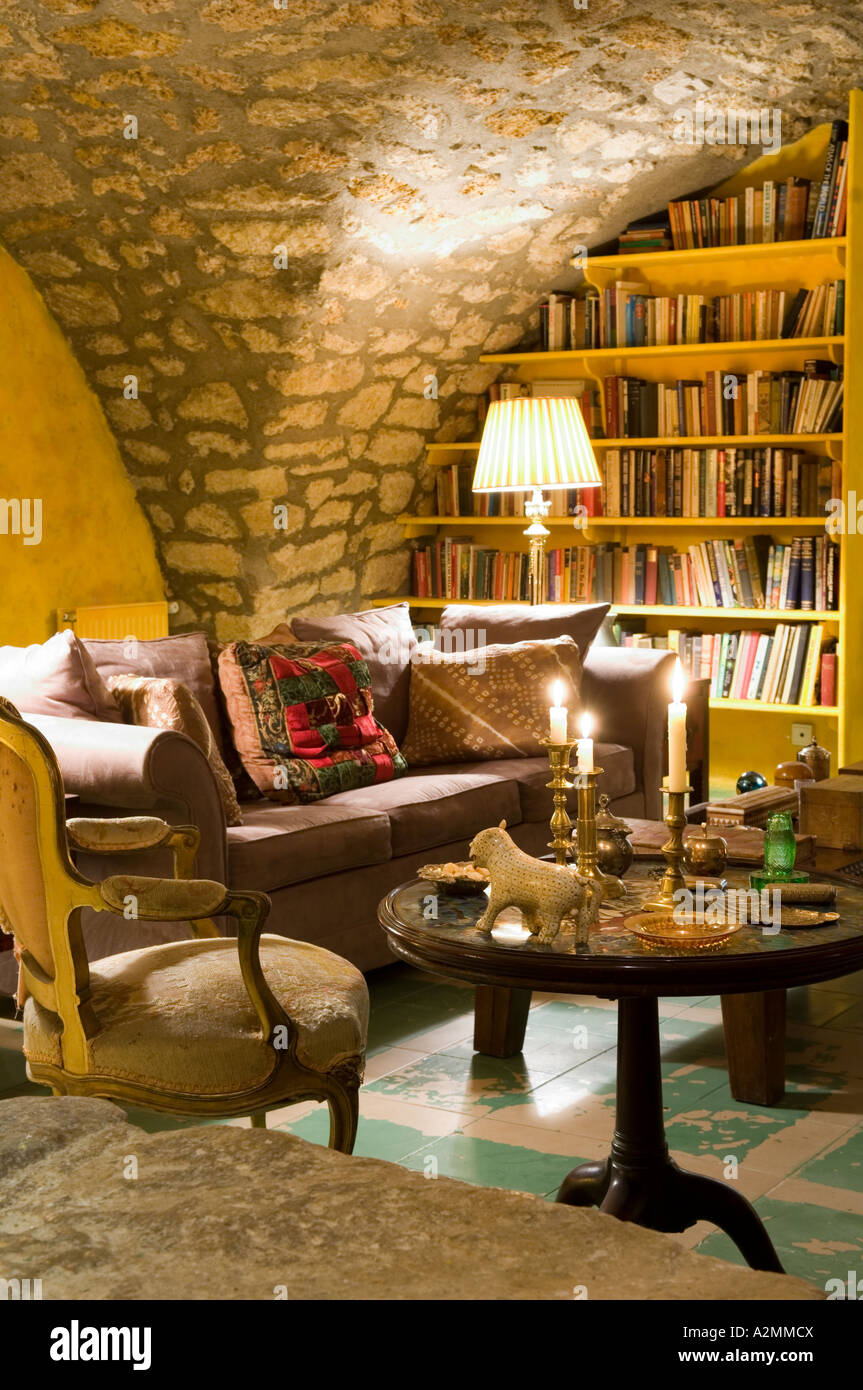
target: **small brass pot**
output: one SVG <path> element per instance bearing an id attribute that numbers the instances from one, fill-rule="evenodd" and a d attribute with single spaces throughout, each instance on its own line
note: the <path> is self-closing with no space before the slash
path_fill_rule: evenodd
<path id="1" fill-rule="evenodd" d="M 605 873 L 618 878 L 622 876 L 632 864 L 634 856 L 633 848 L 628 838 L 632 829 L 620 818 L 614 815 L 608 808 L 609 797 L 603 793 L 599 798 L 599 809 L 596 816 L 597 858 L 598 867 Z"/>
<path id="2" fill-rule="evenodd" d="M 697 877 L 720 877 L 727 865 L 728 849 L 726 840 L 720 835 L 713 833 L 705 824 L 696 828 L 695 833 L 688 835 L 684 841 L 684 866 L 689 873 Z"/>

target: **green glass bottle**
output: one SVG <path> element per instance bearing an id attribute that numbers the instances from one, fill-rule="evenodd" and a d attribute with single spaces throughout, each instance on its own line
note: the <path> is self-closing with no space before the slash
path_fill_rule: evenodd
<path id="1" fill-rule="evenodd" d="M 768 817 L 764 840 L 764 867 L 750 874 L 750 886 L 761 890 L 767 883 L 784 882 L 807 882 L 809 877 L 808 873 L 794 869 L 797 849 L 791 811 L 772 812 Z"/>

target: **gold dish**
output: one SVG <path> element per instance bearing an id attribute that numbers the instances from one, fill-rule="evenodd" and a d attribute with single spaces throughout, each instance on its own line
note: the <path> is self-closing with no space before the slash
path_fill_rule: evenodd
<path id="1" fill-rule="evenodd" d="M 780 911 L 779 918 L 781 927 L 812 927 L 835 922 L 839 920 L 841 914 L 837 911 L 830 911 L 819 909 L 787 908 L 782 907 Z"/>
<path id="2" fill-rule="evenodd" d="M 466 861 L 426 865 L 417 870 L 417 877 L 435 884 L 443 893 L 453 895 L 478 895 L 483 893 L 490 881 L 488 871 Z"/>
<path id="3" fill-rule="evenodd" d="M 738 922 L 714 924 L 695 916 L 688 916 L 678 921 L 671 913 L 649 912 L 634 915 L 623 920 L 625 928 L 632 931 L 647 946 L 667 952 L 686 954 L 721 949 L 741 928 L 742 924 Z"/>

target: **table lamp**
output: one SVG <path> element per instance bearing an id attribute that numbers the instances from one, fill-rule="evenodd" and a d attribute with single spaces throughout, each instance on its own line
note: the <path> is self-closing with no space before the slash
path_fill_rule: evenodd
<path id="1" fill-rule="evenodd" d="M 600 486 L 601 477 L 578 401 L 573 397 L 519 397 L 491 403 L 485 422 L 472 489 L 477 492 L 530 491 L 531 495 L 525 504 L 525 515 L 532 522 L 524 532 L 530 544 L 529 591 L 531 605 L 543 602 L 546 584 L 544 549 L 549 530 L 542 524 L 551 503 L 543 497 L 543 489 L 568 489 Z"/>

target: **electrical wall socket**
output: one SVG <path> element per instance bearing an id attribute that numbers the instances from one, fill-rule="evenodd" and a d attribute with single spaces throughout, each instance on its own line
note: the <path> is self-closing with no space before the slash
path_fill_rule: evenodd
<path id="1" fill-rule="evenodd" d="M 806 723 L 792 723 L 791 740 L 792 746 L 800 748 L 804 747 L 811 742 L 814 735 L 814 725 Z"/>

